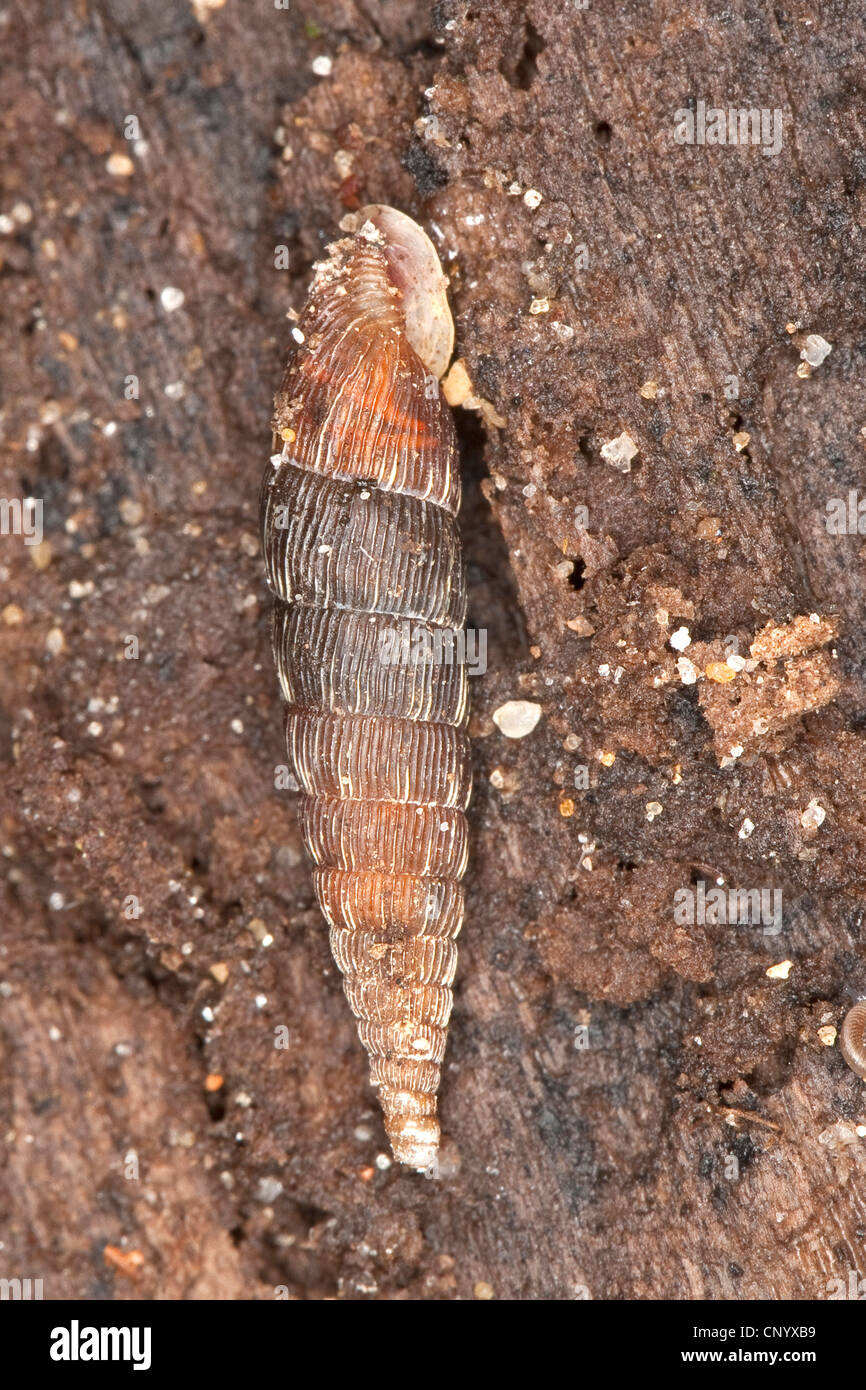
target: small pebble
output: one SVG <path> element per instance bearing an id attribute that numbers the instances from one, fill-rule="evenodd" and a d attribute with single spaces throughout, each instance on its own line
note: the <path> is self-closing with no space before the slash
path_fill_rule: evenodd
<path id="1" fill-rule="evenodd" d="M 768 968 L 765 973 L 768 978 L 772 979 L 787 980 L 790 972 L 793 966 L 793 962 L 789 960 L 785 960 Z"/>
<path id="2" fill-rule="evenodd" d="M 125 525 L 132 527 L 139 525 L 143 519 L 144 513 L 144 509 L 141 503 L 131 498 L 127 497 L 121 499 L 118 504 L 118 508 L 121 518 Z"/>
<path id="3" fill-rule="evenodd" d="M 266 1176 L 259 1180 L 256 1190 L 256 1200 L 264 1204 L 269 1204 L 276 1200 L 283 1191 L 283 1184 L 279 1179 L 273 1176 Z"/>
<path id="4" fill-rule="evenodd" d="M 801 815 L 801 824 L 804 829 L 816 829 L 820 827 L 826 816 L 826 810 L 813 798 Z"/>
<path id="5" fill-rule="evenodd" d="M 492 719 L 506 738 L 519 739 L 525 737 L 533 731 L 538 723 L 542 712 L 541 706 L 533 702 L 522 700 L 514 700 L 505 703 L 492 713 Z"/>
<path id="6" fill-rule="evenodd" d="M 319 55 L 313 59 L 311 66 L 313 73 L 317 76 L 322 77 L 326 77 L 331 74 L 333 66 L 333 61 L 331 57 L 327 55 Z"/>
<path id="7" fill-rule="evenodd" d="M 817 367 L 821 365 L 832 350 L 832 345 L 819 335 L 810 333 L 806 338 L 804 347 L 801 352 L 801 359 L 811 367 Z"/>
<path id="8" fill-rule="evenodd" d="M 688 657 L 680 657 L 677 661 L 677 667 L 681 682 L 685 685 L 691 685 L 696 683 L 698 676 L 698 670 Z"/>
<path id="9" fill-rule="evenodd" d="M 185 303 L 185 295 L 181 289 L 171 286 L 165 286 L 160 293 L 160 301 L 165 312 L 172 312 L 180 308 Z"/>
<path id="10" fill-rule="evenodd" d="M 638 447 L 625 430 L 618 436 L 601 447 L 601 455 L 611 466 L 624 473 L 631 472 L 631 461 L 639 452 Z"/>
<path id="11" fill-rule="evenodd" d="M 106 163 L 106 168 L 109 174 L 115 177 L 130 177 L 134 172 L 135 167 L 133 162 L 126 153 L 111 153 Z"/>

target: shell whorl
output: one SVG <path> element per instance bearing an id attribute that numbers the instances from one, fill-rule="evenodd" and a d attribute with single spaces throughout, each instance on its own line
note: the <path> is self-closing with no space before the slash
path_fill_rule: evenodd
<path id="1" fill-rule="evenodd" d="M 262 487 L 262 535 L 269 585 L 275 595 L 274 656 L 285 702 L 288 752 L 302 791 L 301 820 L 318 900 L 330 930 L 330 941 L 377 1087 L 393 1152 L 399 1161 L 421 1171 L 434 1161 L 439 1141 L 436 1099 L 451 1007 L 467 848 L 465 810 L 470 790 L 465 667 L 451 660 L 422 659 L 416 648 L 464 625 L 466 600 L 463 559 L 455 520 L 460 494 L 454 427 L 437 382 L 409 342 L 400 277 L 413 259 L 401 246 L 400 276 L 394 274 L 385 238 L 368 224 L 357 235 L 332 247 L 330 259 L 319 267 L 295 335 L 300 341 L 277 396 L 274 425 L 280 452 Z"/>

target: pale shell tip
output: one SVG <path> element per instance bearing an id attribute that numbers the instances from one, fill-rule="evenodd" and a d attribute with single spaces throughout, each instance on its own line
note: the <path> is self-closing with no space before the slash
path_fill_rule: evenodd
<path id="1" fill-rule="evenodd" d="M 419 1172 L 426 1172 L 432 1168 L 436 1161 L 439 1147 L 440 1135 L 440 1128 L 437 1120 L 433 1118 L 420 1118 L 418 1119 L 406 1119 L 391 1128 L 390 1136 L 393 1153 L 398 1162 Z"/>

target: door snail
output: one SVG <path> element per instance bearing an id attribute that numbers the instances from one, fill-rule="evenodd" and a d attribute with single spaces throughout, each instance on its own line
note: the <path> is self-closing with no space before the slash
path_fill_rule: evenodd
<path id="1" fill-rule="evenodd" d="M 377 1088 L 393 1153 L 397 1161 L 421 1172 L 430 1168 L 438 1151 L 437 1093 L 451 1007 L 457 937 L 462 921 L 470 774 L 465 666 L 429 658 L 465 623 L 465 570 L 456 522 L 460 485 L 454 424 L 438 385 L 452 353 L 454 330 L 438 255 L 424 232 L 406 214 L 374 205 L 356 215 L 352 234 L 334 244 L 318 267 L 293 335 L 296 341 L 275 403 L 274 452 L 261 491 L 261 529 L 268 584 L 275 597 L 273 650 L 286 716 L 288 754 L 301 790 L 301 821 L 319 905 L 330 929 L 330 942 Z"/>

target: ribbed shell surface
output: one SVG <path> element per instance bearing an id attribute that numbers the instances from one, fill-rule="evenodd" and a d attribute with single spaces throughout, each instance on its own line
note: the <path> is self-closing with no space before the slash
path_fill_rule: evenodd
<path id="1" fill-rule="evenodd" d="M 317 895 L 382 1105 L 395 1157 L 418 1169 L 433 1161 L 439 1138 L 436 1104 L 463 910 L 462 876 L 467 856 L 466 808 L 470 790 L 465 669 L 451 640 L 466 618 L 464 566 L 455 520 L 460 494 L 453 424 L 438 387 L 406 339 L 397 291 L 381 248 L 359 236 L 319 271 L 295 336 L 300 338 L 276 401 L 277 448 L 262 487 L 262 537 L 269 585 L 275 595 L 274 656 L 285 703 L 288 753 L 302 791 L 301 820 Z"/>

